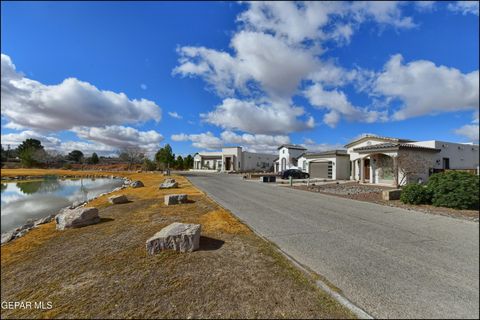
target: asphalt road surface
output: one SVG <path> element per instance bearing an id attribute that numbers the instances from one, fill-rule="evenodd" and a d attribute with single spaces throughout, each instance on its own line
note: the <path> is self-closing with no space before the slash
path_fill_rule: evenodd
<path id="1" fill-rule="evenodd" d="M 283 251 L 322 276 L 341 290 L 345 297 L 374 317 L 381 318 L 479 318 L 479 223 L 423 213 L 330 196 L 244 180 L 235 175 L 195 173 L 186 175 L 195 184 L 221 205 L 228 209 L 257 232 L 279 246 Z"/>

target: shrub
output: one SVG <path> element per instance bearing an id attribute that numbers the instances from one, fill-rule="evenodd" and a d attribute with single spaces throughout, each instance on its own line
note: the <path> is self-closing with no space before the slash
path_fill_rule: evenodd
<path id="1" fill-rule="evenodd" d="M 63 169 L 70 170 L 72 169 L 72 165 L 69 163 L 68 163 L 64 165 L 63 168 Z"/>
<path id="2" fill-rule="evenodd" d="M 479 209 L 479 176 L 467 172 L 453 171 L 446 171 L 448 172 L 438 173 L 431 176 L 427 185 L 428 190 L 432 195 L 432 205 L 459 209 Z"/>
<path id="3" fill-rule="evenodd" d="M 401 191 L 400 199 L 403 203 L 419 205 L 417 204 L 430 204 L 431 200 L 431 193 L 429 189 L 422 185 L 418 184 L 408 184 L 402 188 L 402 193 Z"/>

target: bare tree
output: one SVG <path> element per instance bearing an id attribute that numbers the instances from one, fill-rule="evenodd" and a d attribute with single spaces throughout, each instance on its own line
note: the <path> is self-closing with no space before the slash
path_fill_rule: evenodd
<path id="1" fill-rule="evenodd" d="M 118 151 L 119 157 L 122 161 L 124 161 L 128 163 L 128 170 L 131 170 L 133 165 L 134 164 L 138 163 L 142 163 L 142 162 L 145 157 L 145 152 L 142 148 L 135 146 L 127 146 L 129 147 L 125 147 Z"/>
<path id="2" fill-rule="evenodd" d="M 397 163 L 396 169 L 395 167 L 393 172 L 398 172 L 398 176 L 394 177 L 397 181 L 397 185 L 402 185 L 410 182 L 423 175 L 428 174 L 428 170 L 431 165 L 431 160 L 430 162 L 429 156 L 424 153 L 416 151 L 403 150 L 399 150 L 396 163 Z"/>

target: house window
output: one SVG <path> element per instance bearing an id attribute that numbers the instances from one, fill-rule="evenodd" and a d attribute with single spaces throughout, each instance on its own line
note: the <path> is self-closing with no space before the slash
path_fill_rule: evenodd
<path id="1" fill-rule="evenodd" d="M 285 154 L 285 151 L 287 150 L 283 149 L 282 153 Z"/>
<path id="2" fill-rule="evenodd" d="M 306 171 L 306 160 L 304 160 L 303 163 L 303 171 Z"/>

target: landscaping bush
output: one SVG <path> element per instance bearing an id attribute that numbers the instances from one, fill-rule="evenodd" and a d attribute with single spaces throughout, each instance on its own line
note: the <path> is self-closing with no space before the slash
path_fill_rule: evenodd
<path id="1" fill-rule="evenodd" d="M 419 205 L 418 204 L 431 204 L 431 193 L 429 189 L 422 185 L 418 184 L 408 184 L 402 188 L 402 193 L 401 191 L 400 199 L 403 203 Z"/>
<path id="2" fill-rule="evenodd" d="M 479 209 L 479 176 L 467 172 L 453 171 L 446 171 L 448 172 L 438 173 L 431 176 L 427 185 L 427 188 L 432 196 L 432 205 L 459 209 Z"/>

